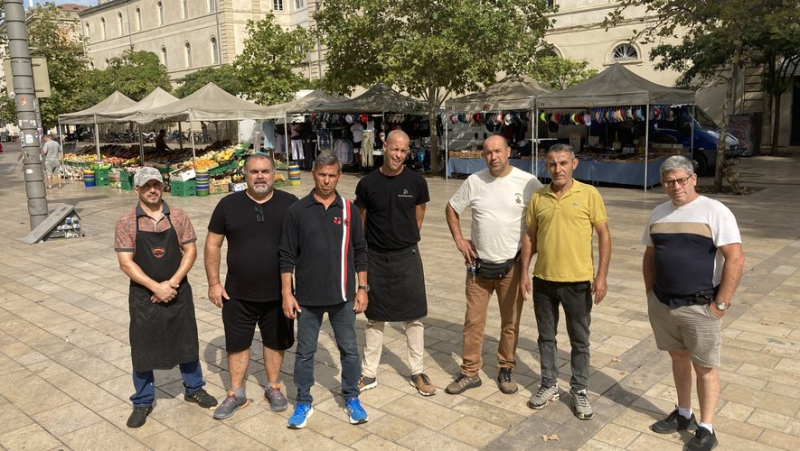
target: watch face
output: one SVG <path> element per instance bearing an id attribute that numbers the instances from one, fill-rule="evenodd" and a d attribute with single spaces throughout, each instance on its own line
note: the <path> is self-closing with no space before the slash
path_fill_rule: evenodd
<path id="1" fill-rule="evenodd" d="M 716 308 L 719 310 L 723 311 L 727 309 L 727 304 L 721 303 L 715 303 Z"/>

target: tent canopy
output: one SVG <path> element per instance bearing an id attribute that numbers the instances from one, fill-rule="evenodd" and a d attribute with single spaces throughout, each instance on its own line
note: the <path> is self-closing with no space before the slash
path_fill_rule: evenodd
<path id="1" fill-rule="evenodd" d="M 336 94 L 330 94 L 321 89 L 318 89 L 301 98 L 289 102 L 273 105 L 267 107 L 268 113 L 267 119 L 276 119 L 285 117 L 287 115 L 298 113 L 305 113 L 315 111 L 321 106 L 342 101 L 347 99 Z"/>
<path id="2" fill-rule="evenodd" d="M 379 82 L 363 94 L 355 98 L 334 103 L 327 104 L 318 108 L 317 111 L 321 112 L 336 113 L 377 113 L 388 112 L 410 114 L 425 114 L 426 110 L 425 105 L 421 102 L 417 100 L 399 93 L 382 82 Z"/>
<path id="3" fill-rule="evenodd" d="M 95 115 L 99 116 L 105 113 L 112 113 L 132 106 L 137 103 L 118 91 L 115 92 L 99 103 L 91 107 L 81 111 L 59 115 L 58 117 L 61 124 L 78 124 L 93 123 L 97 121 Z"/>
<path id="4" fill-rule="evenodd" d="M 578 85 L 563 90 L 541 95 L 537 99 L 538 108 L 572 108 L 605 107 L 628 105 L 661 104 L 694 104 L 695 96 L 693 91 L 662 86 L 642 78 L 620 64 L 615 63 L 596 76 Z"/>
<path id="5" fill-rule="evenodd" d="M 158 86 L 157 88 L 140 101 L 132 106 L 116 111 L 110 111 L 97 116 L 99 122 L 128 122 L 127 116 L 130 116 L 147 109 L 163 106 L 177 101 L 178 99 Z"/>
<path id="6" fill-rule="evenodd" d="M 552 89 L 539 84 L 531 78 L 523 75 L 513 75 L 487 87 L 482 91 L 451 99 L 446 102 L 446 109 L 453 111 L 491 111 L 514 110 L 529 110 L 534 108 L 536 97 L 551 92 Z"/>
<path id="7" fill-rule="evenodd" d="M 196 121 L 215 121 L 253 119 L 263 119 L 267 113 L 266 107 L 261 106 L 230 94 L 223 90 L 213 83 L 209 83 L 187 97 L 171 103 L 141 111 L 131 116 L 124 118 L 125 121 L 134 121 L 142 124 L 159 121 L 175 122 Z"/>

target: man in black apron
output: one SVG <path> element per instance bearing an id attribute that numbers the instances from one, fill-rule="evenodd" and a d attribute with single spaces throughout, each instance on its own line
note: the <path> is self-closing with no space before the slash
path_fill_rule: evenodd
<path id="1" fill-rule="evenodd" d="M 169 370 L 179 364 L 185 387 L 185 400 L 207 408 L 215 406 L 218 402 L 202 388 L 205 384 L 199 362 L 199 343 L 191 287 L 186 276 L 196 258 L 196 235 L 188 217 L 182 209 L 168 207 L 162 200 L 163 179 L 157 168 L 143 167 L 134 176 L 135 190 L 139 197 L 139 203 L 117 222 L 115 237 L 115 246 L 121 270 L 131 278 L 129 294 L 130 340 L 135 392 L 130 398 L 134 407 L 126 426 L 133 428 L 141 427 L 152 410 L 155 394 L 153 369 Z"/>
<path id="2" fill-rule="evenodd" d="M 436 394 L 436 389 L 424 371 L 423 359 L 424 347 L 424 327 L 421 321 L 427 314 L 427 304 L 423 268 L 418 245 L 426 204 L 430 200 L 427 183 L 421 175 L 405 168 L 404 163 L 410 150 L 410 140 L 407 134 L 401 130 L 394 130 L 388 134 L 384 151 L 385 156 L 383 165 L 359 181 L 354 202 L 360 212 L 368 246 L 368 279 L 370 301 L 365 313 L 368 319 L 365 334 L 365 350 L 359 387 L 362 391 L 377 387 L 377 373 L 382 351 L 384 326 L 386 321 L 403 321 L 406 336 L 410 374 L 409 382 L 423 397 Z"/>

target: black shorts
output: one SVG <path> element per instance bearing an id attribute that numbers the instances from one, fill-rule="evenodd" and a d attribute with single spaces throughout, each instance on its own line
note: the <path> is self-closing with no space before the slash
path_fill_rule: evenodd
<path id="1" fill-rule="evenodd" d="M 285 350 L 293 346 L 294 340 L 294 320 L 285 317 L 281 301 L 259 302 L 243 301 L 232 298 L 223 302 L 222 315 L 226 341 L 226 351 L 231 352 L 239 352 L 249 349 L 253 340 L 256 324 L 258 324 L 261 334 L 263 345 L 274 350 Z"/>

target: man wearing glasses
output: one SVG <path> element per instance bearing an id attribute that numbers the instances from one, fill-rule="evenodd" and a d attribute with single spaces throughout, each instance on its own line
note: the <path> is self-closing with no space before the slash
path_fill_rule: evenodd
<path id="1" fill-rule="evenodd" d="M 247 158 L 244 167 L 247 189 L 224 197 L 217 205 L 210 219 L 205 247 L 205 264 L 211 302 L 222 310 L 231 385 L 223 402 L 214 412 L 214 419 L 226 419 L 249 404 L 244 383 L 250 359 L 250 348 L 257 323 L 262 337 L 264 361 L 268 383 L 264 396 L 271 410 L 278 412 L 286 409 L 288 404 L 280 389 L 279 375 L 285 351 L 294 344 L 293 320 L 286 318 L 282 310 L 281 279 L 278 260 L 278 249 L 285 216 L 289 208 L 298 199 L 294 195 L 274 189 L 275 174 L 273 161 L 267 154 L 257 153 Z M 227 265 L 228 272 L 223 286 L 220 275 L 221 247 L 224 239 L 228 240 Z"/>
<path id="2" fill-rule="evenodd" d="M 539 336 L 538 341 L 542 377 L 540 387 L 527 403 L 528 407 L 538 410 L 546 407 L 560 396 L 557 380 L 559 372 L 557 357 L 557 326 L 559 322 L 559 304 L 563 309 L 571 348 L 570 359 L 571 368 L 570 395 L 574 415 L 581 420 L 593 419 L 593 411 L 588 396 L 590 353 L 590 327 L 592 306 L 601 302 L 607 293 L 607 276 L 611 253 L 611 241 L 606 210 L 602 197 L 595 187 L 573 180 L 573 172 L 578 163 L 572 148 L 565 144 L 556 144 L 547 149 L 546 166 L 552 182 L 532 195 L 528 210 L 526 239 L 532 244 L 523 247 L 522 261 L 526 273 L 533 254 L 538 254 L 534 269 L 532 286 L 525 278 L 521 288 L 529 292 L 532 288 L 534 308 Z M 596 273 L 593 262 L 593 232 L 597 234 L 599 259 Z M 526 250 L 531 250 L 532 254 L 526 254 Z"/>
<path id="3" fill-rule="evenodd" d="M 663 434 L 696 428 L 695 436 L 685 447 L 691 451 L 711 450 L 718 444 L 712 424 L 720 392 L 719 374 L 721 339 L 721 319 L 730 307 L 732 298 L 741 278 L 744 261 L 740 234 L 735 217 L 722 203 L 698 194 L 695 189 L 697 181 L 692 162 L 682 156 L 672 156 L 663 163 L 660 169 L 662 185 L 671 200 L 654 208 L 644 232 L 643 243 L 647 246 L 643 260 L 643 273 L 648 305 L 648 314 L 658 349 L 668 351 L 672 360 L 673 375 L 678 398 L 676 409 L 666 418 L 654 423 L 650 428 L 655 432 Z M 697 391 L 701 416 L 698 425 L 691 409 L 692 369 L 697 373 Z"/>
<path id="4" fill-rule="evenodd" d="M 388 134 L 383 165 L 360 180 L 356 188 L 356 197 L 354 204 L 359 208 L 368 246 L 368 281 L 370 301 L 365 314 L 368 320 L 365 332 L 365 350 L 359 387 L 361 391 L 377 387 L 377 372 L 381 356 L 385 321 L 399 321 L 404 323 L 410 372 L 409 382 L 423 397 L 436 394 L 436 388 L 423 371 L 424 327 L 421 321 L 427 314 L 427 302 L 423 269 L 418 245 L 426 204 L 430 200 L 427 183 L 421 175 L 404 167 L 405 160 L 410 150 L 410 140 L 407 134 L 401 130 L 395 130 Z"/>

